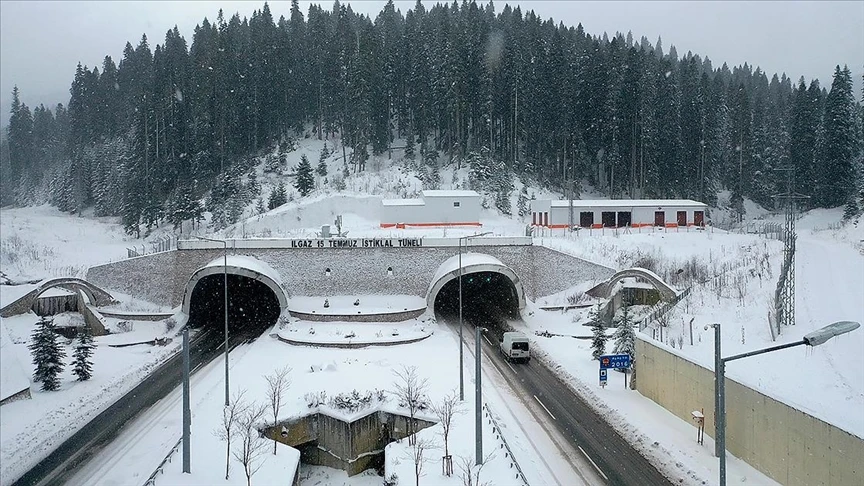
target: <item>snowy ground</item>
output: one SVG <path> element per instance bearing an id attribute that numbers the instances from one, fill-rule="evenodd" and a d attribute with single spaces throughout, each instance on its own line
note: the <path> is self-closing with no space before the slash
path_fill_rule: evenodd
<path id="1" fill-rule="evenodd" d="M 712 337 L 702 329 L 708 322 L 722 322 L 725 355 L 773 345 L 766 318 L 777 279 L 782 244 L 762 237 L 709 229 L 705 231 L 598 232 L 539 232 L 536 243 L 612 267 L 650 266 L 673 286 L 683 289 L 703 274 L 711 276 L 675 309 L 664 342 L 709 368 L 713 362 Z M 46 393 L 33 389 L 33 399 L 4 406 L 0 415 L 3 484 L 24 470 L 134 384 L 177 346 L 177 340 L 164 349 L 147 346 L 111 348 L 108 342 L 151 339 L 164 334 L 164 323 L 135 322 L 133 332 L 98 338 L 93 381 L 76 383 L 66 371 L 60 392 Z M 243 377 L 250 397 L 263 400 L 263 374 L 284 364 L 295 369 L 286 414 L 302 412 L 304 393 L 325 390 L 331 395 L 357 388 L 392 388 L 392 368 L 402 363 L 415 364 L 430 381 L 430 396 L 435 400 L 454 387 L 455 374 L 442 374 L 440 363 L 454 361 L 457 348 L 451 334 L 437 325 L 429 338 L 416 344 L 351 350 L 294 347 L 266 336 L 238 350 L 232 373 Z M 378 199 L 415 196 L 423 186 L 411 171 L 390 166 L 386 158 L 371 158 L 368 172 L 349 176 L 340 197 L 318 176 L 319 187 L 310 197 L 300 200 L 293 188 L 288 190 L 298 200 L 259 216 L 249 206 L 245 220 L 216 234 L 222 236 L 313 236 L 340 213 L 349 236 L 460 236 L 488 230 L 498 235 L 524 235 L 524 222 L 486 209 L 481 216 L 483 229 L 435 229 L 382 230 L 378 226 Z M 864 331 L 860 330 L 811 350 L 796 348 L 749 359 L 752 366 L 729 365 L 727 375 L 864 438 Z M 0 211 L 0 277 L 18 282 L 69 275 L 81 276 L 88 266 L 126 257 L 126 248 L 143 243 L 124 234 L 116 219 L 69 216 L 47 206 Z M 776 343 L 792 341 L 834 320 L 864 321 L 864 225 L 839 225 L 841 210 L 818 210 L 805 214 L 798 223 L 797 326 L 784 330 Z M 596 384 L 596 364 L 590 360 L 587 340 L 532 337 L 536 346 L 582 394 L 595 398 L 611 419 L 649 455 L 680 475 L 712 485 L 717 473 L 709 437 L 703 447 L 695 445 L 695 428 L 637 394 L 612 385 L 603 391 Z M 506 439 L 530 457 L 519 462 L 535 479 L 531 484 L 554 484 L 567 460 L 543 457 L 553 446 L 537 442 L 543 434 L 536 426 L 513 426 L 522 420 L 517 398 L 489 390 L 488 403 L 515 435 Z M 134 482 L 145 479 L 177 439 L 176 396 L 163 404 L 163 418 L 146 423 L 155 433 L 147 461 L 131 448 L 116 451 L 116 464 L 139 464 Z M 195 436 L 197 450 L 206 452 L 218 442 L 211 434 L 220 401 L 218 366 L 212 376 L 201 374 Z M 531 305 L 525 321 L 526 329 L 573 335 L 588 334 L 571 320 L 584 321 L 587 310 L 545 312 Z M 30 366 L 26 346 L 36 316 L 26 315 L 3 320 L 22 364 Z M 330 468 L 303 468 L 304 484 L 372 484 L 374 477 L 345 478 Z M 750 467 L 732 460 L 730 475 L 751 484 L 773 484 Z M 441 189 L 466 187 L 467 170 L 444 167 Z M 287 157 L 291 168 L 305 152 L 314 165 L 323 142 L 311 140 Z M 536 305 L 563 305 L 586 288 L 578 287 L 538 299 Z M 0 306 L 31 290 L 34 285 L 0 285 Z M 166 310 L 128 296 L 116 296 L 124 303 L 117 310 L 147 311 Z M 278 178 L 257 168 L 265 200 Z M 405 484 L 413 474 L 413 463 L 389 464 Z M 493 475 L 510 467 L 503 463 L 484 468 L 492 484 L 512 484 Z M 748 216 L 768 221 L 783 221 L 748 202 Z M 176 459 L 166 470 L 164 484 L 182 483 Z M 284 467 L 264 466 L 259 475 L 284 480 Z M 219 467 L 194 480 L 206 485 L 218 479 Z M 333 156 L 328 162 L 331 178 L 342 166 Z M 718 222 L 728 217 L 728 211 L 714 209 L 711 217 Z M 434 483 L 436 468 L 430 464 L 425 481 Z M 694 319 L 694 345 L 689 345 L 689 319 Z M 322 337 L 332 328 L 340 323 L 319 324 Z M 114 477 L 114 484 L 127 484 L 133 475 Z M 534 189 L 537 198 L 556 197 L 545 190 Z M 802 379 L 816 388 L 801 394 Z M 517 181 L 512 200 L 514 211 L 521 182 Z M 162 227 L 148 241 L 171 233 Z M 241 483 L 237 464 L 231 478 Z M 208 456 L 192 463 L 201 465 L 213 460 Z M 388 322 L 372 334 L 393 327 Z M 469 445 L 474 435 L 460 439 Z M 435 435 L 434 427 L 423 433 Z"/>
<path id="2" fill-rule="evenodd" d="M 93 376 L 89 381 L 77 382 L 70 366 L 61 374 L 59 391 L 42 392 L 37 384 L 31 386 L 32 399 L 16 401 L 3 406 L 0 415 L 0 457 L 2 485 L 8 484 L 37 463 L 82 426 L 135 386 L 153 369 L 176 351 L 179 343 L 176 339 L 166 346 L 141 345 L 119 348 L 110 345 L 153 340 L 157 336 L 173 335 L 166 332 L 164 322 L 132 322 L 133 331 L 108 335 L 95 338 L 96 348 L 93 357 Z M 3 318 L 3 322 L 14 344 L 11 350 L 3 349 L 4 354 L 12 351 L 27 371 L 32 371 L 31 360 L 27 344 L 38 317 L 29 313 L 9 318 Z M 72 359 L 73 347 L 67 339 L 61 338 L 68 362 Z M 57 315 L 58 324 L 80 318 L 80 314 Z M 116 328 L 117 320 L 109 320 L 109 327 Z"/>
<path id="3" fill-rule="evenodd" d="M 239 347 L 232 355 L 231 366 L 233 380 L 232 393 L 244 389 L 247 401 L 264 402 L 266 395 L 266 375 L 286 366 L 291 368 L 291 384 L 279 415 L 280 420 L 303 415 L 319 410 L 345 420 L 352 420 L 376 409 L 405 414 L 392 392 L 398 379 L 393 372 L 415 366 L 420 379 L 428 379 L 429 402 L 438 402 L 445 394 L 452 393 L 458 384 L 457 371 L 442 372 L 441 363 L 458 363 L 458 338 L 442 325 L 430 338 L 419 343 L 382 348 L 337 349 L 296 347 L 278 341 L 266 333 L 252 344 Z M 201 371 L 193 383 L 192 452 L 192 475 L 182 474 L 178 451 L 157 478 L 157 485 L 246 484 L 241 465 L 232 459 L 230 481 L 224 482 L 225 444 L 211 434 L 221 418 L 223 391 L 219 367 L 211 365 Z M 511 395 L 506 397 L 494 387 L 484 387 L 484 400 L 497 418 L 507 424 L 507 440 L 516 452 L 521 467 L 532 484 L 556 484 L 580 485 L 581 481 L 564 458 L 556 455 L 549 444 L 538 450 L 530 445 L 539 441 L 528 413 L 520 409 Z M 162 411 L 162 402 L 156 405 L 156 419 L 141 421 L 141 429 L 124 434 L 130 445 L 127 459 L 110 454 L 76 478 L 99 479 L 105 484 L 120 484 L 132 477 L 143 481 L 161 460 L 152 450 L 161 447 L 166 454 L 179 437 L 179 408 L 176 396 L 162 401 L 175 400 L 173 412 Z M 482 481 L 503 485 L 518 484 L 510 460 L 502 453 L 501 440 L 484 421 L 484 447 L 490 457 L 480 476 Z M 449 442 L 456 470 L 459 457 L 474 458 L 473 400 L 466 400 L 454 420 Z M 276 457 L 269 442 L 260 471 L 252 478 L 255 484 L 281 484 L 292 471 L 297 459 L 289 447 L 280 445 Z M 334 469 L 302 467 L 301 472 L 302 484 L 381 484 L 382 478 L 365 473 L 351 478 Z M 425 455 L 423 481 L 427 484 L 463 484 L 458 477 L 444 478 L 440 469 L 441 428 L 437 424 L 420 433 L 438 445 Z M 415 465 L 406 452 L 407 440 L 387 447 L 387 475 L 396 474 L 402 484 L 411 484 Z M 384 402 L 373 401 L 371 407 L 352 412 L 334 407 L 329 398 L 356 390 L 362 393 L 384 390 Z M 326 392 L 325 404 L 316 407 L 309 407 L 310 395 Z M 484 368 L 485 382 L 500 385 L 500 380 Z M 471 364 L 466 356 L 466 378 L 471 381 Z M 417 415 L 435 420 L 429 411 Z M 304 326 L 319 326 L 323 323 L 304 322 Z M 121 438 L 120 448 L 128 446 Z"/>

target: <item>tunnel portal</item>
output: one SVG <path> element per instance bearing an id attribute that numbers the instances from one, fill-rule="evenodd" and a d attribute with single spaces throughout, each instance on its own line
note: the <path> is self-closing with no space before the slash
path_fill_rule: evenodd
<path id="1" fill-rule="evenodd" d="M 501 273 L 493 271 L 482 271 L 462 274 L 462 310 L 464 322 L 474 325 L 479 325 L 489 328 L 490 332 L 498 338 L 506 330 L 503 325 L 507 319 L 515 319 L 519 317 L 519 301 L 516 288 L 512 280 L 507 276 Z M 434 303 L 434 310 L 437 317 L 452 322 L 458 321 L 459 309 L 459 281 L 458 277 L 446 282 L 436 296 Z"/>
<path id="2" fill-rule="evenodd" d="M 281 312 L 280 302 L 270 287 L 261 281 L 248 277 L 229 273 L 227 277 L 228 287 L 228 312 L 229 332 L 262 332 L 276 323 Z M 224 331 L 224 275 L 220 273 L 203 276 L 197 281 L 192 291 L 189 304 L 189 322 L 192 327 L 211 327 L 218 331 Z"/>

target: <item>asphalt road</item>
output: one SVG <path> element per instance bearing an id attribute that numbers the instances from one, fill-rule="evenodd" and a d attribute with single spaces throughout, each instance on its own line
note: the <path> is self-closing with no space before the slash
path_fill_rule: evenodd
<path id="1" fill-rule="evenodd" d="M 622 437 L 584 400 L 573 392 L 555 374 L 535 360 L 525 364 L 509 364 L 500 352 L 497 344 L 499 329 L 490 329 L 490 337 L 482 342 L 484 356 L 498 369 L 515 391 L 528 399 L 536 400 L 565 439 L 581 451 L 610 485 L 655 486 L 671 486 L 672 482 L 660 473 L 653 465 Z M 466 322 L 466 331 L 473 335 L 474 328 Z"/>
<path id="2" fill-rule="evenodd" d="M 64 484 L 74 473 L 76 469 L 87 461 L 119 434 L 123 427 L 139 414 L 151 406 L 181 384 L 182 376 L 182 354 L 177 354 L 156 369 L 138 385 L 88 423 L 14 483 L 13 486 L 48 485 Z M 223 353 L 221 333 L 205 328 L 190 342 L 190 369 L 194 371 Z M 247 335 L 235 334 L 229 337 L 229 349 L 251 338 Z"/>

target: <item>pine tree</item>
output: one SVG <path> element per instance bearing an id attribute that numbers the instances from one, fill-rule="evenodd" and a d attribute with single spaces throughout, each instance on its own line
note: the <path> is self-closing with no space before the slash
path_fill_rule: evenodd
<path id="1" fill-rule="evenodd" d="M 328 152 L 326 143 L 320 154 L 318 164 L 316 170 L 317 174 L 322 177 L 327 177 L 328 173 L 326 161 L 329 155 L 329 150 Z"/>
<path id="2" fill-rule="evenodd" d="M 257 199 L 256 210 L 258 214 L 262 214 L 267 211 L 266 206 L 265 208 L 263 197 L 260 197 Z"/>
<path id="3" fill-rule="evenodd" d="M 308 195 L 314 188 L 314 178 L 312 166 L 305 154 L 301 156 L 301 160 L 297 168 L 294 186 L 300 193 L 304 197 Z"/>
<path id="4" fill-rule="evenodd" d="M 77 376 L 79 381 L 89 380 L 92 376 L 92 362 L 90 358 L 96 346 L 89 328 L 85 325 L 80 329 L 77 337 L 78 341 L 74 351 L 74 368 L 73 373 Z"/>
<path id="5" fill-rule="evenodd" d="M 33 377 L 35 381 L 42 382 L 42 391 L 53 391 L 59 389 L 59 374 L 63 371 L 65 354 L 58 341 L 53 320 L 43 316 L 38 323 L 36 329 L 31 336 L 32 343 L 27 347 L 31 350 L 34 364 L 36 368 Z"/>
<path id="6" fill-rule="evenodd" d="M 286 190 L 284 185 L 280 180 L 280 182 L 276 189 L 272 190 L 269 197 L 268 204 L 268 209 L 271 210 L 284 204 L 286 204 L 287 200 L 287 195 Z"/>
<path id="7" fill-rule="evenodd" d="M 629 305 L 623 305 L 620 316 L 616 318 L 616 322 L 617 328 L 612 337 L 614 344 L 613 353 L 618 354 L 629 354 L 632 362 L 635 356 L 635 333 L 632 320 L 629 313 Z"/>
<path id="8" fill-rule="evenodd" d="M 599 360 L 600 356 L 605 354 L 605 348 L 607 340 L 608 339 L 605 333 L 605 326 L 603 320 L 600 315 L 600 306 L 599 305 L 590 311 L 589 318 L 589 323 L 592 330 L 592 358 Z"/>
<path id="9" fill-rule="evenodd" d="M 518 215 L 523 218 L 529 212 L 527 186 L 523 185 L 522 189 L 519 195 L 517 202 Z"/>

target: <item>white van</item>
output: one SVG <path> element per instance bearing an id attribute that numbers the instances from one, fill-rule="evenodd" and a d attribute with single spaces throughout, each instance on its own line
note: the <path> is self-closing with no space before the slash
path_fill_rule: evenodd
<path id="1" fill-rule="evenodd" d="M 500 343 L 500 349 L 502 353 L 508 361 L 514 361 L 521 360 L 528 363 L 530 360 L 529 341 L 523 332 L 504 332 L 502 341 Z"/>

